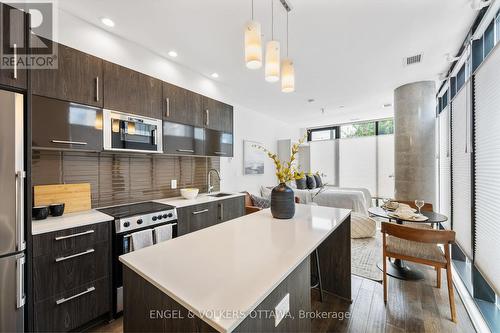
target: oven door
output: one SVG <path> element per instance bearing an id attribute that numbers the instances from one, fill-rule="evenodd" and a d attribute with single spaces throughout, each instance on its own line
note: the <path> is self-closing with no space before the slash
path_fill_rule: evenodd
<path id="1" fill-rule="evenodd" d="M 104 110 L 104 150 L 161 153 L 163 152 L 162 139 L 162 121 L 157 119 L 136 116 L 108 110 Z"/>
<path id="2" fill-rule="evenodd" d="M 119 260 L 119 256 L 131 252 L 131 240 L 130 235 L 135 232 L 143 230 L 149 229 L 153 232 L 154 228 L 162 225 L 173 224 L 172 231 L 172 238 L 176 238 L 178 234 L 177 227 L 177 220 L 173 220 L 165 223 L 133 230 L 133 231 L 115 234 L 113 241 L 113 309 L 113 313 L 115 317 L 123 311 L 123 269 L 122 264 Z"/>

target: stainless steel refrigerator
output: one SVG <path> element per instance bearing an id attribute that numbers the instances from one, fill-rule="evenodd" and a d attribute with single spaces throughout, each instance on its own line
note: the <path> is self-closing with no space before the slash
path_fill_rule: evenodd
<path id="1" fill-rule="evenodd" d="M 24 98 L 21 94 L 0 90 L 0 332 L 24 332 L 25 277 L 24 274 L 25 270 L 24 199 L 24 181 L 25 177 L 24 160 L 24 135 L 23 130 Z"/>

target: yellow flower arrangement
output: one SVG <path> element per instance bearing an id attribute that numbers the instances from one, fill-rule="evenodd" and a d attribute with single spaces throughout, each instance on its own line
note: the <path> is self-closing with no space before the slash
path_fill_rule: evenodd
<path id="1" fill-rule="evenodd" d="M 264 147 L 260 145 L 252 145 L 255 147 L 265 152 L 268 157 L 272 159 L 275 165 L 276 171 L 276 175 L 278 179 L 279 183 L 286 183 L 296 179 L 300 179 L 304 177 L 304 172 L 300 172 L 292 165 L 295 160 L 300 146 L 307 138 L 307 132 L 297 143 L 292 145 L 291 154 L 290 160 L 285 162 L 281 161 L 278 157 L 277 154 L 270 151 Z"/>

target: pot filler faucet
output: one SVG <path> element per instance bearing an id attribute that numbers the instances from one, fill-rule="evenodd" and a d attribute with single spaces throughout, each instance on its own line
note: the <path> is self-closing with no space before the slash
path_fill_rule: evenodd
<path id="1" fill-rule="evenodd" d="M 219 183 L 222 179 L 221 176 L 218 170 L 214 169 L 210 169 L 207 174 L 208 188 L 208 194 L 212 193 L 214 186 L 211 185 L 211 177 L 210 177 L 212 172 L 215 172 L 219 180 Z"/>

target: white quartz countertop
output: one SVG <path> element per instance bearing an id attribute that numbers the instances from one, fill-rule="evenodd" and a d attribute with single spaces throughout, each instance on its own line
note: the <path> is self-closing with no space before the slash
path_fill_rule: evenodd
<path id="1" fill-rule="evenodd" d="M 169 198 L 157 200 L 152 200 L 155 202 L 172 205 L 178 208 L 189 206 L 206 203 L 216 201 L 228 199 L 236 197 L 244 196 L 246 193 L 227 193 L 231 195 L 228 195 L 220 197 L 215 197 L 212 195 L 216 195 L 219 193 L 226 193 L 224 192 L 216 192 L 208 194 L 205 193 L 201 194 L 194 199 L 190 200 L 180 197 Z"/>
<path id="2" fill-rule="evenodd" d="M 114 218 L 110 216 L 93 209 L 93 210 L 63 214 L 62 216 L 56 217 L 51 216 L 44 220 L 33 220 L 32 225 L 32 234 L 34 235 L 57 231 L 71 228 L 114 220 Z"/>
<path id="3" fill-rule="evenodd" d="M 32 225 L 32 235 L 42 234 L 81 226 L 94 224 L 109 221 L 114 221 L 113 217 L 100 212 L 95 209 L 91 210 L 71 213 L 66 213 L 59 217 L 54 217 L 50 216 L 44 220 L 33 220 Z M 155 200 L 150 200 L 152 201 L 171 205 L 177 207 L 183 207 L 210 202 L 228 199 L 246 195 L 243 193 L 230 193 L 230 195 L 221 197 L 214 197 L 204 193 L 199 195 L 196 199 L 188 200 L 181 197 L 177 197 Z M 214 195 L 221 192 L 216 192 L 211 194 Z"/>
<path id="4" fill-rule="evenodd" d="M 306 205 L 296 205 L 296 213 L 293 219 L 283 220 L 273 219 L 269 209 L 248 215 L 121 256 L 120 261 L 186 308 L 194 313 L 220 332 L 230 332 L 242 322 L 246 315 L 217 316 L 217 314 L 232 313 L 237 312 L 247 314 L 253 310 L 320 244 L 350 215 L 350 210 Z"/>

